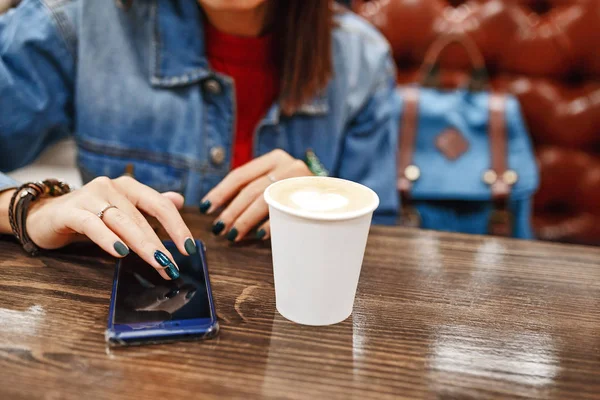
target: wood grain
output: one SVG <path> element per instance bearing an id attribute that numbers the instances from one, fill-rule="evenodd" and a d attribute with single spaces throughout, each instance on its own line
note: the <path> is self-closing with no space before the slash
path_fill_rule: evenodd
<path id="1" fill-rule="evenodd" d="M 214 294 L 222 329 L 220 336 L 212 341 L 109 350 L 105 347 L 104 334 L 115 261 L 89 245 L 78 245 L 37 258 L 27 258 L 12 240 L 0 239 L 0 399 L 72 399 L 287 398 L 368 399 L 397 398 L 451 399 L 526 398 L 555 399 L 600 399 L 600 249 L 391 228 L 374 227 L 369 240 L 353 316 L 342 324 L 321 328 L 298 326 L 281 318 L 275 310 L 270 248 L 257 242 L 235 247 L 208 234 L 210 220 L 188 210 L 185 215 L 196 237 L 206 240 Z"/>

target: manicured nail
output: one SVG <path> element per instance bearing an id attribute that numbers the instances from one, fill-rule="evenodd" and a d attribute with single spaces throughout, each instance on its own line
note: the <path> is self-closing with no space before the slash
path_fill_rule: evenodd
<path id="1" fill-rule="evenodd" d="M 124 257 L 128 255 L 129 254 L 129 250 L 125 244 L 120 241 L 116 241 L 113 246 L 115 250 L 120 256 Z"/>
<path id="2" fill-rule="evenodd" d="M 224 230 L 225 226 L 224 222 L 222 221 L 218 221 L 218 222 L 214 224 L 212 228 L 212 232 L 214 235 L 218 235 Z"/>
<path id="3" fill-rule="evenodd" d="M 165 270 L 166 274 L 173 280 L 179 278 L 180 275 L 178 270 L 172 261 L 161 251 L 157 250 L 154 254 L 155 259 L 161 266 L 166 267 Z"/>
<path id="4" fill-rule="evenodd" d="M 234 242 L 238 235 L 238 231 L 236 228 L 232 228 L 228 233 L 226 237 L 229 241 Z"/>
<path id="5" fill-rule="evenodd" d="M 200 204 L 199 209 L 201 213 L 206 214 L 210 208 L 212 204 L 209 200 L 206 200 Z"/>
<path id="6" fill-rule="evenodd" d="M 266 235 L 266 231 L 265 229 L 261 229 L 256 232 L 256 238 L 260 240 L 262 240 Z"/>
<path id="7" fill-rule="evenodd" d="M 189 238 L 188 238 L 185 240 L 184 247 L 186 251 L 189 255 L 192 255 L 197 253 L 197 248 L 195 243 L 193 239 Z"/>

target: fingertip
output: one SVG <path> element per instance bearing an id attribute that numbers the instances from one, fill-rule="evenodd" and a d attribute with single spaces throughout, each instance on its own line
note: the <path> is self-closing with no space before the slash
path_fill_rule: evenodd
<path id="1" fill-rule="evenodd" d="M 179 269 L 179 268 L 177 264 L 174 259 L 173 255 L 169 252 L 167 250 L 167 254 L 170 260 L 172 265 L 177 268 L 178 271 Z"/>
<path id="2" fill-rule="evenodd" d="M 211 231 L 212 229 L 212 233 L 216 236 L 219 236 L 225 233 L 225 223 L 221 220 L 217 220 L 213 225 Z"/>
<path id="3" fill-rule="evenodd" d="M 213 210 L 212 202 L 210 200 L 206 199 L 204 199 L 199 206 L 199 209 L 202 214 L 210 215 L 210 214 Z"/>
<path id="4" fill-rule="evenodd" d="M 124 243 L 120 241 L 116 241 L 113 245 L 113 248 L 116 253 L 118 258 L 123 258 L 127 256 L 130 252 L 130 250 Z"/>
<path id="5" fill-rule="evenodd" d="M 256 239 L 260 240 L 264 240 L 267 234 L 266 230 L 264 228 L 260 228 L 256 233 Z"/>
<path id="6" fill-rule="evenodd" d="M 166 268 L 165 271 L 167 275 L 171 280 L 175 280 L 179 278 L 180 276 L 179 268 L 175 265 Z"/>
<path id="7" fill-rule="evenodd" d="M 197 253 L 197 247 L 195 241 L 190 237 L 189 237 L 185 239 L 184 245 L 184 249 L 187 254 L 188 257 Z"/>
<path id="8" fill-rule="evenodd" d="M 237 228 L 234 227 L 229 230 L 229 231 L 226 235 L 226 239 L 231 242 L 237 242 L 241 236 Z"/>
<path id="9" fill-rule="evenodd" d="M 171 253 L 164 248 L 160 250 L 156 250 L 154 254 L 154 258 L 159 266 L 161 267 L 160 269 L 155 267 L 159 272 L 163 278 L 169 278 L 168 280 L 178 279 L 180 275 L 178 266 L 177 266 Z"/>
<path id="10" fill-rule="evenodd" d="M 261 226 L 260 226 L 256 232 L 256 238 L 262 241 L 266 241 L 270 239 L 271 236 L 270 225 L 268 221 Z"/>
<path id="11" fill-rule="evenodd" d="M 190 256 L 190 254 L 187 247 L 186 248 L 186 244 L 185 240 L 183 243 L 181 240 L 174 240 L 175 244 L 176 242 L 177 249 L 181 255 L 188 257 Z M 169 255 L 170 259 L 173 260 L 173 259 L 172 255 Z M 174 260 L 173 263 L 175 264 Z"/>
<path id="12" fill-rule="evenodd" d="M 169 265 L 159 270 L 158 270 L 161 276 L 166 280 L 175 280 L 179 278 L 180 276 L 180 272 L 178 266 L 173 262 Z"/>
<path id="13" fill-rule="evenodd" d="M 163 279 L 168 281 L 172 280 L 164 271 L 164 270 L 160 269 L 162 270 L 157 270 L 157 271 L 159 274 Z"/>

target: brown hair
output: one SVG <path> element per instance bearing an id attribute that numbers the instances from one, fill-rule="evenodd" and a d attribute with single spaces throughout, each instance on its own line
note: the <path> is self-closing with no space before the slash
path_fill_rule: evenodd
<path id="1" fill-rule="evenodd" d="M 278 41 L 276 53 L 281 80 L 280 87 L 280 102 L 283 113 L 289 115 L 310 100 L 325 88 L 332 74 L 331 38 L 333 26 L 334 5 L 331 0 L 276 0 L 274 12 L 274 32 Z"/>

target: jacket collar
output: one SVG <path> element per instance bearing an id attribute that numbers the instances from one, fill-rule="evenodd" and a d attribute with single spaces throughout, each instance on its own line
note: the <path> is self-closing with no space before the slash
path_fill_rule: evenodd
<path id="1" fill-rule="evenodd" d="M 150 83 L 156 87 L 170 88 L 193 84 L 213 75 L 205 54 L 204 33 L 204 18 L 201 10 L 196 1 L 183 0 L 161 1 L 157 0 L 152 3 L 151 13 L 152 23 L 154 27 L 150 45 Z M 326 95 L 322 94 L 317 96 L 299 109 L 296 113 L 312 116 L 324 115 L 328 114 L 328 105 Z M 276 104 L 269 112 L 265 122 L 277 123 L 279 119 L 280 109 Z"/>
<path id="2" fill-rule="evenodd" d="M 196 1 L 177 0 L 173 1 L 157 1 L 152 4 L 153 33 L 150 45 L 150 61 L 151 85 L 158 87 L 174 87 L 188 85 L 199 81 L 211 75 L 208 62 L 205 56 L 203 19 L 200 8 Z"/>

